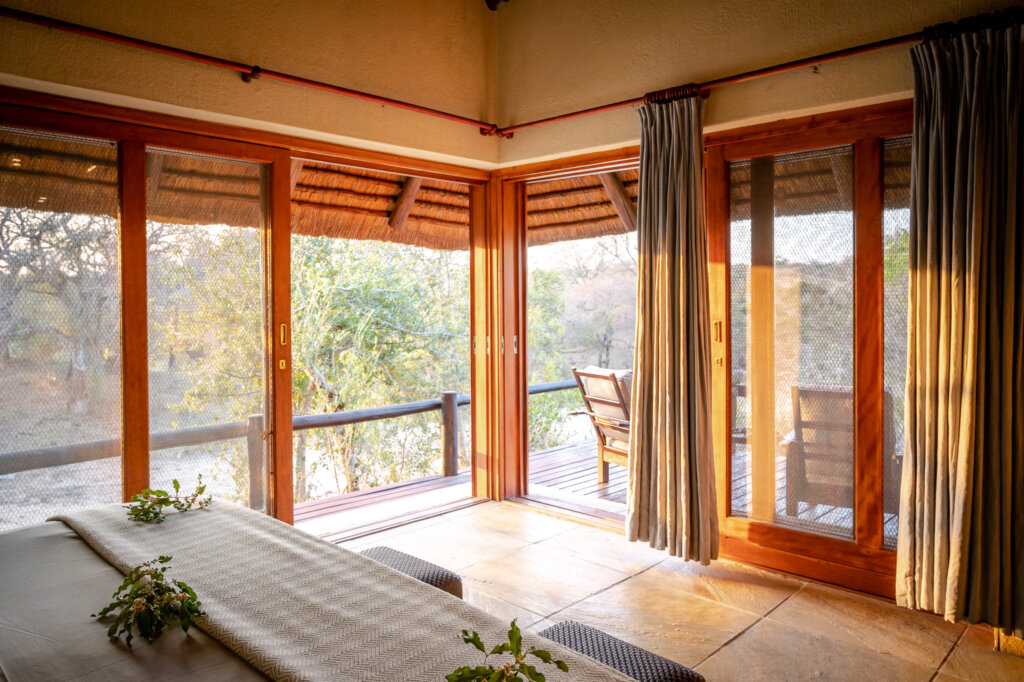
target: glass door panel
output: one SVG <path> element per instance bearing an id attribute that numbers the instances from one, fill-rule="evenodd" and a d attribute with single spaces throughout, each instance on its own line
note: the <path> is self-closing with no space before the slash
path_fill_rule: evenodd
<path id="1" fill-rule="evenodd" d="M 117 154 L 116 145 L 101 141 L 0 128 L 0 403 L 0 531 L 41 522 L 53 514 L 121 499 L 121 371 Z"/>
<path id="2" fill-rule="evenodd" d="M 883 499 L 883 547 L 895 550 L 897 537 L 900 487 L 904 447 L 904 397 L 907 363 L 910 197 L 911 137 L 907 136 L 883 140 L 884 208 L 883 219 L 884 365 L 884 384 Z"/>
<path id="3" fill-rule="evenodd" d="M 634 210 L 639 171 L 629 170 L 616 173 L 535 183 L 527 186 L 527 286 L 526 297 L 528 406 L 527 417 L 528 495 L 547 503 L 610 518 L 621 518 L 625 511 L 627 487 L 628 420 L 628 405 L 634 349 L 638 250 Z M 625 401 L 626 407 L 592 401 L 593 420 L 588 414 L 572 369 L 583 371 L 593 367 L 596 374 L 611 370 L 620 379 L 618 392 L 607 378 L 582 376 L 581 380 L 598 400 Z M 618 207 L 612 204 L 611 194 L 622 200 Z M 606 425 L 595 429 L 595 420 Z M 625 220 L 618 211 L 628 212 Z"/>
<path id="4" fill-rule="evenodd" d="M 266 441 L 263 436 L 267 428 L 265 265 L 266 225 L 266 168 L 261 164 L 151 148 L 147 153 L 147 256 L 151 485 L 167 490 L 174 478 L 190 491 L 201 474 L 208 492 L 260 510 L 266 509 Z"/>
<path id="5" fill-rule="evenodd" d="M 733 162 L 730 166 L 730 203 L 732 390 L 731 515 L 846 539 L 854 538 L 853 324 L 854 227 L 853 210 L 853 150 L 851 145 Z"/>
<path id="6" fill-rule="evenodd" d="M 461 503 L 472 497 L 471 444 L 469 190 L 465 184 L 433 179 L 423 179 L 320 162 L 292 160 L 296 180 L 292 194 L 291 283 L 293 391 L 292 395 L 295 525 L 315 534 L 336 537 Z"/>

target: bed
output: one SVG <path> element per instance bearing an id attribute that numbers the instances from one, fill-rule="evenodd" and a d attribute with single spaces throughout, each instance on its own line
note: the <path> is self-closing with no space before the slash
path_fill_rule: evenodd
<path id="1" fill-rule="evenodd" d="M 501 642 L 508 625 L 442 591 L 268 517 L 228 503 L 215 501 L 210 510 L 170 515 L 161 525 L 130 522 L 119 504 L 85 510 L 40 525 L 0 534 L 0 669 L 10 682 L 29 680 L 319 680 L 439 680 L 460 665 L 478 665 L 482 656 L 458 637 L 462 628 L 479 631 L 486 645 Z M 104 637 L 104 626 L 88 616 L 109 602 L 126 569 L 163 553 L 173 556 L 168 576 L 183 579 L 195 588 L 208 615 L 200 624 L 204 631 L 167 630 L 151 645 L 137 638 L 130 649 Z M 613 669 L 529 633 L 523 641 L 547 649 L 570 665 L 569 676 L 542 665 L 549 680 L 628 680 Z"/>

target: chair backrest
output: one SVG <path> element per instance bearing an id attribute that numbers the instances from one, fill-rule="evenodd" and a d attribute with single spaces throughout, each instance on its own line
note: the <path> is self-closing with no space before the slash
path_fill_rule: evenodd
<path id="1" fill-rule="evenodd" d="M 590 366 L 582 370 L 572 369 L 588 414 L 591 418 L 598 433 L 604 440 L 629 441 L 629 406 L 632 372 L 611 370 Z"/>
<path id="2" fill-rule="evenodd" d="M 812 388 L 797 386 L 792 386 L 794 441 L 800 444 L 805 455 L 833 458 L 853 458 L 853 390 Z"/>
<path id="3" fill-rule="evenodd" d="M 821 450 L 830 449 L 838 453 L 853 452 L 853 389 L 829 389 L 792 386 L 794 429 L 794 440 L 810 447 L 812 453 Z M 894 454 L 895 440 L 894 403 L 891 391 L 885 389 L 883 396 L 883 456 L 890 457 Z"/>

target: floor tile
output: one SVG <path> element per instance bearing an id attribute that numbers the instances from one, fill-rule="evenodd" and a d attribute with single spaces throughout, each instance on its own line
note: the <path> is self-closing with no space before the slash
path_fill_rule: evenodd
<path id="1" fill-rule="evenodd" d="M 424 527 L 413 527 L 404 532 L 381 537 L 380 542 L 370 543 L 360 547 L 382 544 L 458 572 L 474 564 L 504 556 L 526 545 L 528 541 L 474 524 L 471 517 L 462 517 Z"/>
<path id="2" fill-rule="evenodd" d="M 576 620 L 682 664 L 692 667 L 757 620 L 757 615 L 717 602 L 688 594 L 675 576 L 651 569 L 549 617 L 553 621 Z"/>
<path id="3" fill-rule="evenodd" d="M 694 561 L 685 561 L 677 557 L 670 557 L 650 571 L 662 575 L 673 582 L 675 590 L 709 599 L 760 615 L 766 614 L 799 590 L 805 583 L 797 579 L 723 560 L 718 560 L 705 567 Z"/>
<path id="4" fill-rule="evenodd" d="M 668 556 L 642 544 L 629 543 L 615 533 L 580 525 L 510 504 L 487 503 L 345 543 L 355 551 L 377 545 L 390 546 L 459 572 L 463 576 L 465 600 L 507 622 L 515 618 L 523 630 L 535 633 L 563 620 L 578 620 L 704 673 L 708 680 L 927 680 L 934 675 L 937 682 L 1024 680 L 1024 660 L 993 650 L 992 629 L 949 624 L 937 617 L 896 607 L 891 603 L 727 561 L 718 561 L 707 567 Z"/>
<path id="5" fill-rule="evenodd" d="M 849 681 L 882 680 L 886 682 L 928 682 L 935 669 L 914 664 L 891 654 L 883 653 L 796 628 L 768 619 L 763 619 L 739 637 L 695 668 L 710 682 L 741 680 L 745 682 L 779 682 L 813 680 Z"/>
<path id="6" fill-rule="evenodd" d="M 538 634 L 539 632 L 557 624 L 558 621 L 545 618 L 542 618 L 529 626 L 525 630 L 534 634 Z"/>
<path id="7" fill-rule="evenodd" d="M 539 542 L 565 532 L 581 528 L 577 523 L 547 515 L 515 504 L 493 502 L 472 507 L 470 513 L 460 519 L 466 522 L 471 522 L 478 527 L 499 532 L 531 543 Z"/>
<path id="8" fill-rule="evenodd" d="M 478 590 L 464 584 L 463 589 L 463 599 L 468 603 L 508 623 L 515 619 L 520 629 L 527 629 L 536 623 L 545 621 L 541 616 L 524 608 L 494 596 Z"/>
<path id="9" fill-rule="evenodd" d="M 1024 679 L 1024 659 L 993 649 L 994 644 L 992 628 L 985 626 L 972 626 L 966 631 L 939 673 L 962 679 L 967 682 L 1019 682 Z"/>
<path id="10" fill-rule="evenodd" d="M 536 613 L 546 616 L 628 577 L 628 574 L 608 568 L 550 548 L 537 545 L 528 545 L 511 554 L 472 566 L 462 573 L 463 580 L 469 587 L 498 597 Z"/>
<path id="11" fill-rule="evenodd" d="M 433 524 L 425 524 L 421 525 L 418 523 L 413 526 L 407 525 L 360 537 L 340 543 L 341 546 L 354 551 L 361 551 L 366 548 L 378 546 L 391 546 L 391 539 L 412 532 L 414 528 L 417 532 Z"/>
<path id="12" fill-rule="evenodd" d="M 632 574 L 636 573 L 665 560 L 668 555 L 663 551 L 655 550 L 645 543 L 628 542 L 622 535 L 605 530 L 577 525 L 572 529 L 541 542 L 539 546 L 552 546 L 562 551 L 610 568 Z"/>
<path id="13" fill-rule="evenodd" d="M 855 594 L 817 584 L 808 584 L 767 617 L 771 620 L 793 626 L 818 635 L 864 647 L 873 651 L 893 655 L 934 670 L 940 665 L 961 635 L 964 626 L 946 622 L 933 614 L 912 611 L 879 599 Z"/>

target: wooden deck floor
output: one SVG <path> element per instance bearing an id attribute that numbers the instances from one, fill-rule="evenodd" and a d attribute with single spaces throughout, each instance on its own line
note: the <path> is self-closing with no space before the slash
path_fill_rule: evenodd
<path id="1" fill-rule="evenodd" d="M 432 476 L 349 493 L 320 500 L 296 504 L 294 514 L 295 525 L 308 532 L 332 541 L 341 541 L 381 530 L 397 524 L 416 520 L 461 507 L 473 501 L 470 472 L 466 470 L 455 476 Z"/>
<path id="2" fill-rule="evenodd" d="M 334 540 L 356 537 L 400 523 L 440 513 L 467 504 L 471 499 L 470 475 L 467 470 L 454 477 L 434 476 L 295 505 L 295 523 L 314 534 Z M 627 491 L 627 468 L 613 465 L 609 466 L 609 482 L 600 485 L 597 480 L 596 442 L 592 440 L 531 453 L 529 461 L 529 496 L 608 518 L 622 517 Z M 775 488 L 777 497 L 774 523 L 812 532 L 846 538 L 852 533 L 853 509 L 820 505 L 813 506 L 801 505 L 800 512 L 795 518 L 785 515 L 785 460 L 780 457 L 777 462 Z M 732 458 L 732 513 L 748 517 L 752 484 L 749 452 L 738 451 Z M 896 516 L 886 514 L 885 532 L 887 547 L 895 539 Z"/>
<path id="3" fill-rule="evenodd" d="M 599 499 L 601 508 L 622 511 L 608 505 L 624 505 L 626 501 L 628 472 L 625 467 L 610 465 L 608 483 L 598 483 L 596 441 L 590 440 L 531 453 L 529 461 L 529 494 L 534 495 L 562 497 L 580 502 Z"/>
<path id="4" fill-rule="evenodd" d="M 355 492 L 320 500 L 295 504 L 295 524 L 315 535 L 334 541 L 357 537 L 389 526 L 457 508 L 471 501 L 470 472 L 466 471 L 452 477 L 432 476 Z M 531 453 L 529 463 L 531 491 L 541 497 L 574 500 L 578 504 L 588 499 L 597 501 L 598 510 L 617 512 L 625 502 L 627 473 L 624 467 L 610 466 L 609 483 L 597 484 L 596 442 L 590 441 Z"/>

